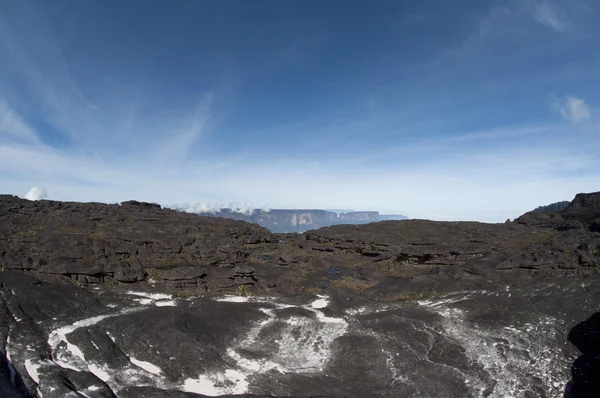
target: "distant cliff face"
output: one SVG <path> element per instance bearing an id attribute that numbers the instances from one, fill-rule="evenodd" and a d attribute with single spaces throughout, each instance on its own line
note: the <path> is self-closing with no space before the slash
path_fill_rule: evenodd
<path id="1" fill-rule="evenodd" d="M 568 201 L 561 201 L 544 206 L 540 206 L 533 210 L 533 212 L 558 211 L 561 211 L 567 208 L 572 203 Z"/>
<path id="2" fill-rule="evenodd" d="M 393 214 L 383 215 L 376 211 L 348 212 L 339 214 L 335 212 L 323 210 L 285 209 L 274 209 L 267 211 L 256 209 L 249 213 L 242 213 L 234 212 L 230 209 L 222 209 L 218 212 L 197 213 L 202 216 L 219 217 L 247 221 L 245 222 L 255 223 L 267 228 L 272 232 L 278 233 L 293 232 L 303 232 L 328 226 L 344 224 L 363 224 L 387 220 L 401 220 L 408 218 L 403 215 L 395 215 Z"/>

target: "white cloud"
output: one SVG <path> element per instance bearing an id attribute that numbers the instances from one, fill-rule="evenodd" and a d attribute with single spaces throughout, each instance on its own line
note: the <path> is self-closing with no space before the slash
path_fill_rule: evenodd
<path id="1" fill-rule="evenodd" d="M 591 112 L 589 107 L 583 99 L 575 97 L 569 96 L 559 105 L 560 114 L 568 120 L 575 124 L 581 123 L 587 121 L 591 119 Z"/>
<path id="2" fill-rule="evenodd" d="M 26 199 L 33 201 L 39 200 L 47 198 L 47 194 L 45 189 L 43 188 L 41 189 L 37 187 L 33 187 L 28 190 L 28 191 L 25 196 L 25 200 Z"/>
<path id="3" fill-rule="evenodd" d="M 174 204 L 168 207 L 177 210 L 184 211 L 188 213 L 214 213 L 218 212 L 226 206 L 221 202 L 217 201 L 218 202 L 200 203 L 193 204 L 191 205 L 186 203 L 184 204 Z"/>
<path id="4" fill-rule="evenodd" d="M 536 2 L 533 11 L 533 15 L 537 22 L 548 27 L 560 32 L 566 32 L 569 28 L 570 23 L 562 10 L 556 5 L 547 1 Z"/>
<path id="5" fill-rule="evenodd" d="M 340 168 L 335 160 L 323 161 L 318 173 L 305 169 L 306 160 L 256 159 L 215 170 L 208 160 L 187 164 L 185 168 L 167 169 L 149 159 L 145 162 L 106 161 L 96 158 L 82 157 L 37 147 L 10 147 L 0 144 L 0 185 L 5 193 L 19 193 L 28 189 L 32 181 L 41 181 L 57 200 L 96 201 L 112 203 L 132 199 L 168 204 L 194 201 L 208 203 L 223 198 L 230 202 L 263 204 L 268 203 L 274 208 L 346 208 L 405 214 L 412 218 L 464 219 L 501 222 L 541 205 L 561 200 L 569 200 L 578 192 L 596 191 L 600 185 L 600 161 L 593 152 L 574 152 L 558 147 L 541 146 L 499 149 L 494 147 L 483 152 L 479 146 L 468 153 L 463 149 L 452 156 L 457 147 L 447 148 L 445 157 L 425 152 L 418 157 L 424 161 L 391 162 L 384 165 L 370 163 Z M 182 207 L 196 210 L 208 210 L 223 207 L 220 203 Z M 254 206 L 233 204 L 238 211 L 246 211 Z"/>
<path id="6" fill-rule="evenodd" d="M 38 143 L 39 141 L 35 132 L 11 106 L 4 100 L 0 98 L 0 136 L 6 135 L 17 141 L 24 143 Z"/>

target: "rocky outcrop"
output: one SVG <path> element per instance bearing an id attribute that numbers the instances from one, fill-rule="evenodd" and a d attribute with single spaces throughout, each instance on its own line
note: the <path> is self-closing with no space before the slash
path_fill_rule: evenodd
<path id="1" fill-rule="evenodd" d="M 5 397 L 74 398 L 78 397 L 185 398 L 212 396 L 229 397 L 369 397 L 391 398 L 408 396 L 453 397 L 560 397 L 570 377 L 569 370 L 578 353 L 565 343 L 569 328 L 598 307 L 599 278 L 532 282 L 516 288 L 501 288 L 454 293 L 434 298 L 388 303 L 343 293 L 280 297 L 209 296 L 178 298 L 154 292 L 142 285 L 120 286 L 114 289 L 93 289 L 45 281 L 23 272 L 3 271 L 0 289 L 0 393 Z M 594 380 L 586 359 L 574 361 L 576 391 L 589 391 Z M 579 332 L 580 349 L 590 354 L 594 336 L 586 335 L 590 321 Z"/>
<path id="2" fill-rule="evenodd" d="M 565 210 L 527 213 L 515 221 L 501 224 L 412 220 L 333 226 L 301 234 L 273 234 L 259 225 L 178 212 L 150 203 L 132 201 L 116 204 L 27 201 L 9 195 L 0 198 L 0 397 L 191 397 L 213 395 L 372 397 L 425 396 L 447 397 L 466 396 L 560 397 L 572 376 L 567 392 L 595 392 L 590 373 L 597 370 L 593 339 L 598 320 L 594 317 L 571 332 L 571 342 L 583 352 L 580 360 L 575 349 L 565 344 L 568 329 L 598 310 L 599 302 L 600 234 L 600 193 L 578 195 Z"/>
<path id="3" fill-rule="evenodd" d="M 533 212 L 555 211 L 560 211 L 566 209 L 572 203 L 568 201 L 562 201 L 560 202 L 556 202 L 548 205 L 540 206 L 533 210 Z"/>
<path id="4" fill-rule="evenodd" d="M 567 392 L 564 398 L 581 398 L 596 397 L 600 396 L 600 313 L 595 313 L 589 318 L 572 328 L 568 336 L 569 341 L 582 353 L 574 362 L 571 368 L 572 379 L 567 387 Z"/>
<path id="5" fill-rule="evenodd" d="M 161 208 L 157 205 L 132 201 L 116 205 L 46 201 L 33 202 L 6 196 L 0 198 L 0 260 L 4 269 L 29 272 L 48 280 L 72 282 L 76 284 L 114 286 L 119 284 L 150 283 L 159 288 L 186 295 L 226 292 L 273 294 L 295 294 L 307 291 L 342 288 L 381 300 L 392 300 L 417 294 L 428 295 L 505 283 L 514 284 L 533 279 L 581 276 L 596 273 L 600 265 L 600 247 L 598 194 L 577 195 L 570 207 L 560 212 L 529 212 L 511 223 L 491 224 L 468 222 L 437 222 L 421 220 L 387 221 L 362 225 L 339 225 L 308 232 L 304 234 L 272 234 L 260 226 L 239 221 L 198 216 Z"/>
<path id="6" fill-rule="evenodd" d="M 565 230 L 583 228 L 592 232 L 596 232 L 597 225 L 600 221 L 600 192 L 586 194 L 577 194 L 569 206 L 559 211 L 537 211 L 526 213 L 514 221 L 524 225 Z"/>
<path id="7" fill-rule="evenodd" d="M 0 200 L 0 261 L 4 270 L 18 270 L 32 272 L 50 279 L 61 280 L 67 279 L 81 284 L 107 284 L 132 283 L 154 279 L 167 285 L 180 286 L 193 286 L 207 291 L 205 268 L 225 270 L 238 264 L 245 264 L 248 253 L 244 249 L 244 245 L 254 245 L 274 241 L 273 237 L 266 229 L 239 221 L 221 220 L 161 209 L 159 205 L 134 201 L 125 202 L 120 205 L 109 205 L 94 203 L 75 203 L 48 201 L 29 202 L 15 197 L 3 196 Z"/>

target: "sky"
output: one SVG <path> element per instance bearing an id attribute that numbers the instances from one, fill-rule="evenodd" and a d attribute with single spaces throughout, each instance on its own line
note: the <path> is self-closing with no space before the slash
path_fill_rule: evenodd
<path id="1" fill-rule="evenodd" d="M 24 197 L 33 186 L 52 200 L 118 202 L 134 199 L 169 205 L 233 203 L 260 208 L 340 208 L 404 214 L 412 218 L 504 222 L 540 205 L 573 198 L 578 192 L 600 192 L 600 2 L 594 0 L 430 0 L 414 1 L 160 0 L 0 0 L 0 192 Z"/>

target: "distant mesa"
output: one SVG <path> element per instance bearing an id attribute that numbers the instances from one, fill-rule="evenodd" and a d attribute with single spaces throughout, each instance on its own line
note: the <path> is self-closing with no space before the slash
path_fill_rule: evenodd
<path id="1" fill-rule="evenodd" d="M 219 211 L 213 212 L 201 212 L 195 213 L 202 216 L 218 217 L 245 221 L 251 223 L 256 223 L 266 228 L 275 233 L 294 233 L 307 231 L 335 225 L 348 224 L 364 224 L 388 220 L 405 220 L 409 217 L 398 214 L 381 214 L 377 211 L 346 211 L 336 210 L 300 209 L 272 209 L 268 211 L 260 209 L 255 209 L 250 212 L 242 213 L 230 208 L 223 208 Z"/>
<path id="2" fill-rule="evenodd" d="M 533 210 L 533 212 L 537 212 L 556 211 L 561 211 L 566 209 L 572 203 L 569 201 L 559 201 L 561 202 L 556 202 L 548 205 L 542 206 L 540 206 Z"/>

